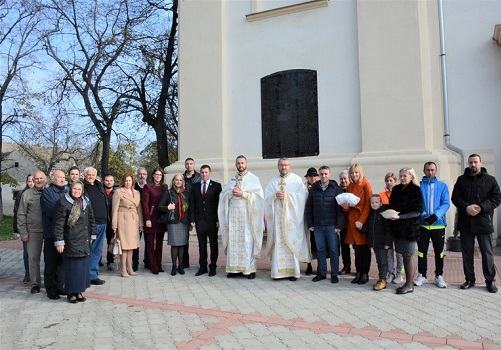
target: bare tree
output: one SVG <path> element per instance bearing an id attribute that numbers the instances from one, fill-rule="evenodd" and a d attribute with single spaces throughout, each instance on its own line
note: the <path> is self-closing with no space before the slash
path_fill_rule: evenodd
<path id="1" fill-rule="evenodd" d="M 27 92 L 22 75 L 24 71 L 36 64 L 33 54 L 39 49 L 40 38 L 37 32 L 37 28 L 40 22 L 40 6 L 36 0 L 27 0 L 23 1 L 0 1 L 0 137 L 4 140 L 4 131 L 9 127 L 17 123 L 23 116 L 16 111 L 16 101 L 21 100 L 25 97 Z M 3 220 L 3 205 L 2 194 L 0 190 L 0 221 Z M 4 153 L 0 143 L 0 154 Z"/>
<path id="2" fill-rule="evenodd" d="M 169 138 L 177 141 L 178 135 L 177 92 L 177 58 L 178 0 L 172 1 L 148 1 L 148 7 L 151 12 L 147 22 L 137 28 L 141 32 L 136 34 L 137 39 L 135 49 L 128 52 L 133 59 L 129 61 L 132 67 L 124 69 L 132 86 L 133 92 L 129 101 L 131 107 L 140 114 L 142 121 L 152 127 L 155 131 L 158 160 L 160 167 L 168 166 L 171 162 L 169 155 Z"/>
<path id="3" fill-rule="evenodd" d="M 127 112 L 126 98 L 131 92 L 126 78 L 120 66 L 120 61 L 135 39 L 131 34 L 136 26 L 146 19 L 140 7 L 132 7 L 127 0 L 50 0 L 47 6 L 49 20 L 53 28 L 45 34 L 46 51 L 62 70 L 62 76 L 58 78 L 57 85 L 61 101 L 66 100 L 75 92 L 82 102 L 74 102 L 75 114 L 80 110 L 81 117 L 89 117 L 102 144 L 101 173 L 108 173 L 109 153 L 114 123 Z"/>
<path id="4" fill-rule="evenodd" d="M 81 131 L 81 127 L 77 127 L 77 123 L 71 123 L 65 110 L 59 110 L 53 115 L 46 116 L 36 115 L 31 115 L 25 123 L 20 124 L 16 131 L 17 136 L 15 142 L 22 153 L 35 164 L 37 168 L 47 174 L 55 168 L 68 168 L 71 166 L 76 165 L 81 167 L 89 164 L 91 152 L 88 151 L 89 147 L 86 140 Z"/>

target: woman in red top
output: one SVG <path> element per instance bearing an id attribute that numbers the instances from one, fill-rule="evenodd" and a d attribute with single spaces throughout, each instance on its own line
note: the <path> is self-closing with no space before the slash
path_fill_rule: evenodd
<path id="1" fill-rule="evenodd" d="M 370 184 L 365 178 L 362 166 L 358 164 L 352 164 L 349 169 L 349 174 L 351 183 L 348 185 L 347 192 L 351 193 L 360 198 L 359 202 L 356 206 L 350 207 L 347 202 L 342 205 L 343 209 L 347 212 L 347 228 L 345 240 L 345 244 L 352 244 L 355 252 L 355 265 L 357 273 L 355 278 L 350 283 L 366 284 L 369 279 L 368 274 L 370 269 L 371 257 L 367 234 L 361 232 L 360 230 L 365 223 L 371 211 L 370 200 L 372 193 L 372 189 Z"/>
<path id="2" fill-rule="evenodd" d="M 161 198 L 164 191 L 167 191 L 168 187 L 167 185 L 163 183 L 164 174 L 162 168 L 155 168 L 151 175 L 151 183 L 144 185 L 142 193 L 142 198 L 141 202 L 142 206 L 144 222 L 145 222 L 144 228 L 147 254 L 149 257 L 149 263 L 150 269 L 153 274 L 157 274 L 163 271 L 161 263 L 162 259 L 163 242 L 166 226 L 157 222 L 161 214 L 158 211 L 158 206 Z"/>

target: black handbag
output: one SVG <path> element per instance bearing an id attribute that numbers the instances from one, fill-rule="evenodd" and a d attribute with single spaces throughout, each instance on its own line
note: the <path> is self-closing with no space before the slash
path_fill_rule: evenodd
<path id="1" fill-rule="evenodd" d="M 165 214 L 159 217 L 158 222 L 162 224 L 166 224 L 174 222 L 176 220 L 175 215 L 174 209 L 172 210 L 170 210 Z M 169 191 L 170 203 L 172 203 L 172 199 L 171 194 Z"/>

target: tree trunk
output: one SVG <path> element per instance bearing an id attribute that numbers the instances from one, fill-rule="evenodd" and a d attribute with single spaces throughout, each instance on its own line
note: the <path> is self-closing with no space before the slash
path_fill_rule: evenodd
<path id="1" fill-rule="evenodd" d="M 103 177 L 109 172 L 110 147 L 111 141 L 111 134 L 112 130 L 108 129 L 104 135 L 102 135 L 102 144 L 101 167 L 101 171 L 100 176 Z"/>

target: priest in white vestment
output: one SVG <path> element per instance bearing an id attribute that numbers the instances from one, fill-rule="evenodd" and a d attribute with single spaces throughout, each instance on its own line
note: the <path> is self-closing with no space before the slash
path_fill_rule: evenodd
<path id="1" fill-rule="evenodd" d="M 271 262 L 271 277 L 275 279 L 287 278 L 293 281 L 300 277 L 300 262 L 309 262 L 309 254 L 308 243 L 304 221 L 304 209 L 308 194 L 307 190 L 299 176 L 290 172 L 290 162 L 288 158 L 281 158 L 278 162 L 278 166 L 279 174 L 271 179 L 265 191 L 265 211 L 268 224 L 267 237 L 267 255 Z"/>
<path id="2" fill-rule="evenodd" d="M 257 267 L 257 259 L 260 255 L 262 245 L 264 225 L 264 197 L 262 187 L 258 177 L 247 170 L 247 159 L 243 156 L 237 156 L 236 163 L 237 173 L 225 186 L 220 195 L 218 210 L 219 230 L 222 240 L 224 250 L 227 257 L 226 269 L 228 279 L 242 274 L 254 280 Z"/>

